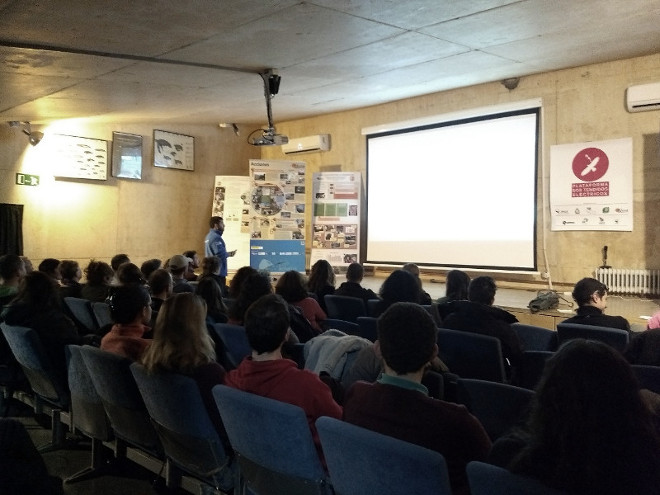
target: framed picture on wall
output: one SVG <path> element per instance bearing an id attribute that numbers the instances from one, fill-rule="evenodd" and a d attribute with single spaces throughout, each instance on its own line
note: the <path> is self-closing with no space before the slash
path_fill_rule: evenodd
<path id="1" fill-rule="evenodd" d="M 54 176 L 60 178 L 69 178 L 107 181 L 108 159 L 108 141 L 99 139 L 55 134 L 49 137 L 50 152 L 54 165 Z"/>
<path id="2" fill-rule="evenodd" d="M 139 135 L 120 132 L 113 132 L 112 153 L 112 174 L 114 177 L 140 180 L 142 172 L 142 155 L 143 137 Z"/>
<path id="3" fill-rule="evenodd" d="M 154 166 L 165 168 L 169 168 L 194 171 L 194 137 L 185 135 L 161 130 L 154 130 Z"/>

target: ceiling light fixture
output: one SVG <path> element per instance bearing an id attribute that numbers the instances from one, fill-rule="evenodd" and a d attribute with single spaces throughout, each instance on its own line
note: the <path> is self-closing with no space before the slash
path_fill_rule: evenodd
<path id="1" fill-rule="evenodd" d="M 43 132 L 37 131 L 32 131 L 30 122 L 26 121 L 25 122 L 17 121 L 9 121 L 8 123 L 10 127 L 22 127 L 22 132 L 28 136 L 28 141 L 32 146 L 36 146 L 42 140 L 44 136 Z"/>
<path id="2" fill-rule="evenodd" d="M 288 143 L 288 137 L 280 134 L 276 134 L 274 123 L 273 125 L 271 102 L 272 98 L 279 92 L 279 88 L 281 77 L 274 73 L 273 69 L 269 69 L 259 74 L 261 75 L 264 85 L 264 92 L 267 110 L 268 126 L 266 129 L 258 129 L 252 132 L 248 137 L 248 143 L 254 146 L 263 146 L 282 145 Z M 261 135 L 251 137 L 260 131 Z"/>

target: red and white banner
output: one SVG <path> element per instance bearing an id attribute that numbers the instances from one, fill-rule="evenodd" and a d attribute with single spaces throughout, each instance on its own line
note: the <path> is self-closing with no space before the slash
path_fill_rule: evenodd
<path id="1" fill-rule="evenodd" d="M 631 137 L 606 141 L 557 145 L 551 147 L 550 201 L 552 225 L 552 231 L 576 230 L 633 231 L 632 142 Z"/>

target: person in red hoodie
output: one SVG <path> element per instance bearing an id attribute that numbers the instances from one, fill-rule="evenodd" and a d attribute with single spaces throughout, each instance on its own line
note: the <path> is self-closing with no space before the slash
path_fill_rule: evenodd
<path id="1" fill-rule="evenodd" d="M 244 326 L 252 351 L 251 356 L 245 358 L 236 369 L 228 372 L 225 377 L 225 384 L 251 393 L 299 406 L 305 411 L 315 444 L 322 458 L 320 443 L 314 423 L 321 415 L 341 419 L 343 411 L 333 398 L 330 387 L 311 371 L 299 369 L 294 361 L 282 357 L 282 345 L 287 339 L 290 321 L 287 303 L 278 295 L 270 294 L 261 297 L 251 305 L 245 313 Z"/>

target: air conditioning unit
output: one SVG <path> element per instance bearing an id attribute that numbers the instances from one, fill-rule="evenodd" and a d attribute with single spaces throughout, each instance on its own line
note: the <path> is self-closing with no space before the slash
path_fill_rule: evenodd
<path id="1" fill-rule="evenodd" d="M 647 84 L 637 85 L 628 87 L 626 91 L 626 96 L 627 110 L 630 112 L 636 112 L 654 110 L 660 110 L 660 83 L 651 83 Z"/>
<path id="2" fill-rule="evenodd" d="M 296 138 L 290 138 L 287 144 L 282 145 L 282 151 L 286 154 L 290 154 L 320 151 L 328 151 L 330 148 L 330 134 L 320 134 L 311 136 Z"/>

